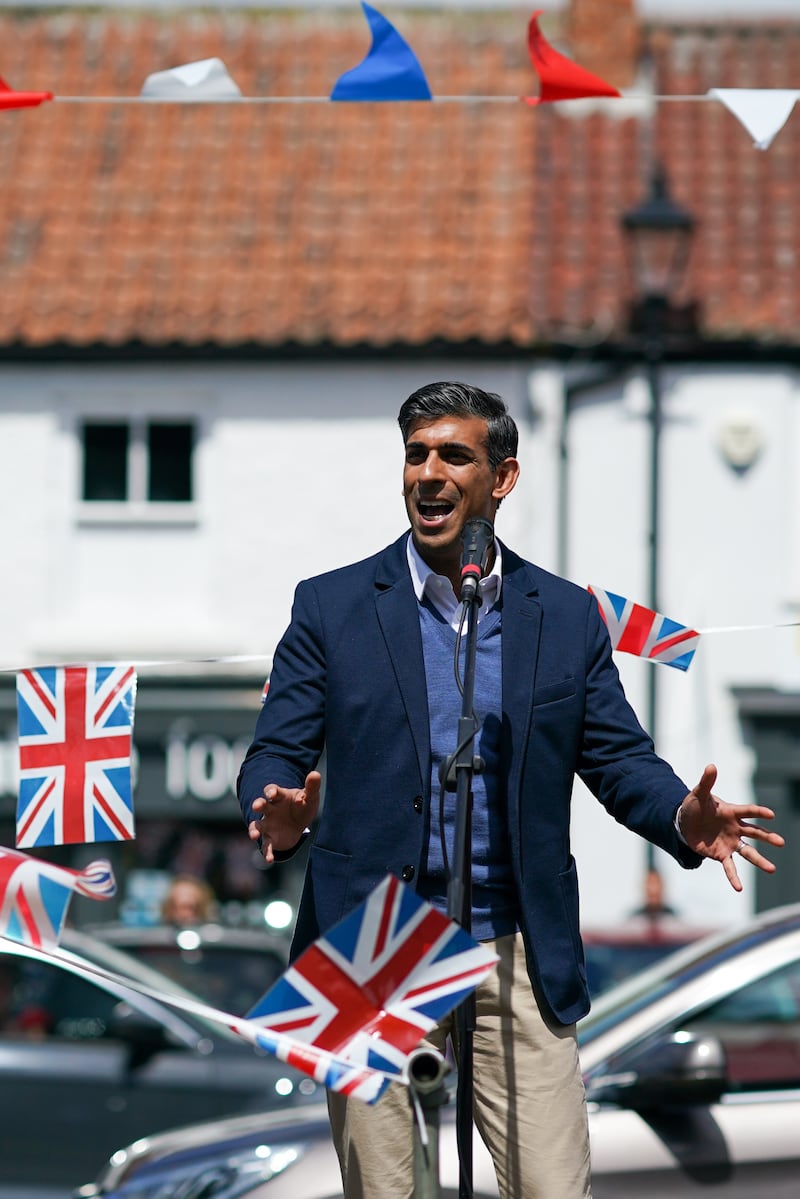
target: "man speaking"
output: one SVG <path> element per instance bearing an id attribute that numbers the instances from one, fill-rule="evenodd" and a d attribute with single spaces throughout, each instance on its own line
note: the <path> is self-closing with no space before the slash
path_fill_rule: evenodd
<path id="1" fill-rule="evenodd" d="M 781 845 L 783 839 L 746 821 L 774 816 L 763 806 L 725 804 L 711 793 L 717 771 L 710 765 L 691 791 L 656 753 L 624 695 L 596 602 L 588 592 L 524 560 L 492 536 L 498 507 L 518 482 L 517 429 L 500 397 L 461 383 L 440 382 L 418 389 L 401 407 L 399 418 L 405 449 L 403 489 L 410 530 L 372 558 L 299 583 L 288 629 L 276 651 L 269 689 L 237 787 L 249 835 L 261 844 L 267 863 L 290 855 L 306 838 L 319 813 L 321 752 L 326 749 L 326 798 L 314 836 L 293 944 L 296 956 L 392 873 L 445 911 L 456 796 L 440 792 L 439 766 L 453 751 L 462 704 L 453 666 L 463 587 L 479 589 L 474 708 L 480 722 L 475 750 L 485 765 L 472 781 L 471 933 L 498 953 L 499 967 L 477 988 L 474 1043 L 474 1120 L 493 1158 L 503 1199 L 584 1199 L 591 1194 L 588 1130 L 574 1024 L 590 1007 L 580 937 L 576 866 L 570 851 L 570 798 L 576 773 L 614 818 L 692 869 L 706 857 L 720 861 L 732 886 L 741 890 L 733 853 L 768 871 L 775 869 L 751 842 Z M 411 1114 L 404 1088 L 395 1083 L 374 1108 L 329 1093 L 329 1111 L 347 1199 L 408 1199 L 413 1193 Z M 441 1051 L 452 1028 L 448 1019 L 429 1040 Z"/>

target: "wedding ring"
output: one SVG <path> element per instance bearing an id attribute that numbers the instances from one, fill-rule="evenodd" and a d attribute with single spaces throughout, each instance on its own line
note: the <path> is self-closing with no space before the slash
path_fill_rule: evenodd
<path id="1" fill-rule="evenodd" d="M 746 846 L 746 843 L 741 837 L 736 847 L 736 852 L 742 855 L 743 850 Z"/>

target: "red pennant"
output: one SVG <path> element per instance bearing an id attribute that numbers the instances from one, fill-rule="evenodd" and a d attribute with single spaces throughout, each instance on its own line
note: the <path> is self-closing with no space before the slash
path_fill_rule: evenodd
<path id="1" fill-rule="evenodd" d="M 53 99 L 53 92 L 34 92 L 14 91 L 0 76 L 0 109 L 8 109 L 39 106 L 44 101 Z"/>
<path id="2" fill-rule="evenodd" d="M 559 53 L 545 39 L 539 28 L 538 19 L 543 10 L 537 10 L 530 20 L 528 30 L 528 46 L 530 58 L 540 81 L 540 95 L 536 97 L 524 97 L 526 103 L 532 105 L 569 99 L 603 96 L 620 97 L 621 93 L 615 88 Z"/>

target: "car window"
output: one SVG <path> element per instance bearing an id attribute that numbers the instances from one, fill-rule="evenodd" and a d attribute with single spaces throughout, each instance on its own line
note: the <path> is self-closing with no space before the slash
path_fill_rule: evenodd
<path id="1" fill-rule="evenodd" d="M 800 962 L 795 961 L 743 987 L 697 1013 L 682 1025 L 684 1029 L 717 1036 L 726 1050 L 728 1076 L 734 1091 L 800 1085 Z"/>
<path id="2" fill-rule="evenodd" d="M 700 942 L 686 946 L 600 995 L 592 1005 L 592 1011 L 580 1022 L 578 1030 L 579 1041 L 584 1047 L 644 1009 L 688 983 L 705 975 L 719 966 L 735 962 L 736 958 L 766 943 L 777 941 L 784 932 L 793 933 L 798 926 L 798 915 L 794 906 L 769 913 L 770 921 L 745 933 L 738 930 L 704 938 Z"/>
<path id="3" fill-rule="evenodd" d="M 281 976 L 285 969 L 283 961 L 275 954 L 204 945 L 186 949 L 173 945 L 143 945 L 136 950 L 139 959 L 220 1010 L 241 1016 L 245 1015 Z"/>
<path id="4" fill-rule="evenodd" d="M 3 962 L 0 974 L 3 998 L 0 1032 L 4 1038 L 36 1040 L 89 1040 L 104 1036 L 115 1007 L 120 1002 L 118 998 L 87 981 L 49 964 L 26 958 L 7 957 Z"/>
<path id="5" fill-rule="evenodd" d="M 660 961 L 680 946 L 676 944 L 666 942 L 650 944 L 622 944 L 584 943 L 587 981 L 591 995 L 595 997 L 606 991 L 611 987 Z"/>

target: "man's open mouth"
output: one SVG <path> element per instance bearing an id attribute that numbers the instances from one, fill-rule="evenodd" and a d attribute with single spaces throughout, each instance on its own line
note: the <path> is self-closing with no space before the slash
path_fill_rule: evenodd
<path id="1" fill-rule="evenodd" d="M 418 511 L 423 520 L 427 522 L 437 522 L 446 518 L 453 510 L 454 505 L 446 501 L 420 501 L 418 504 Z"/>

